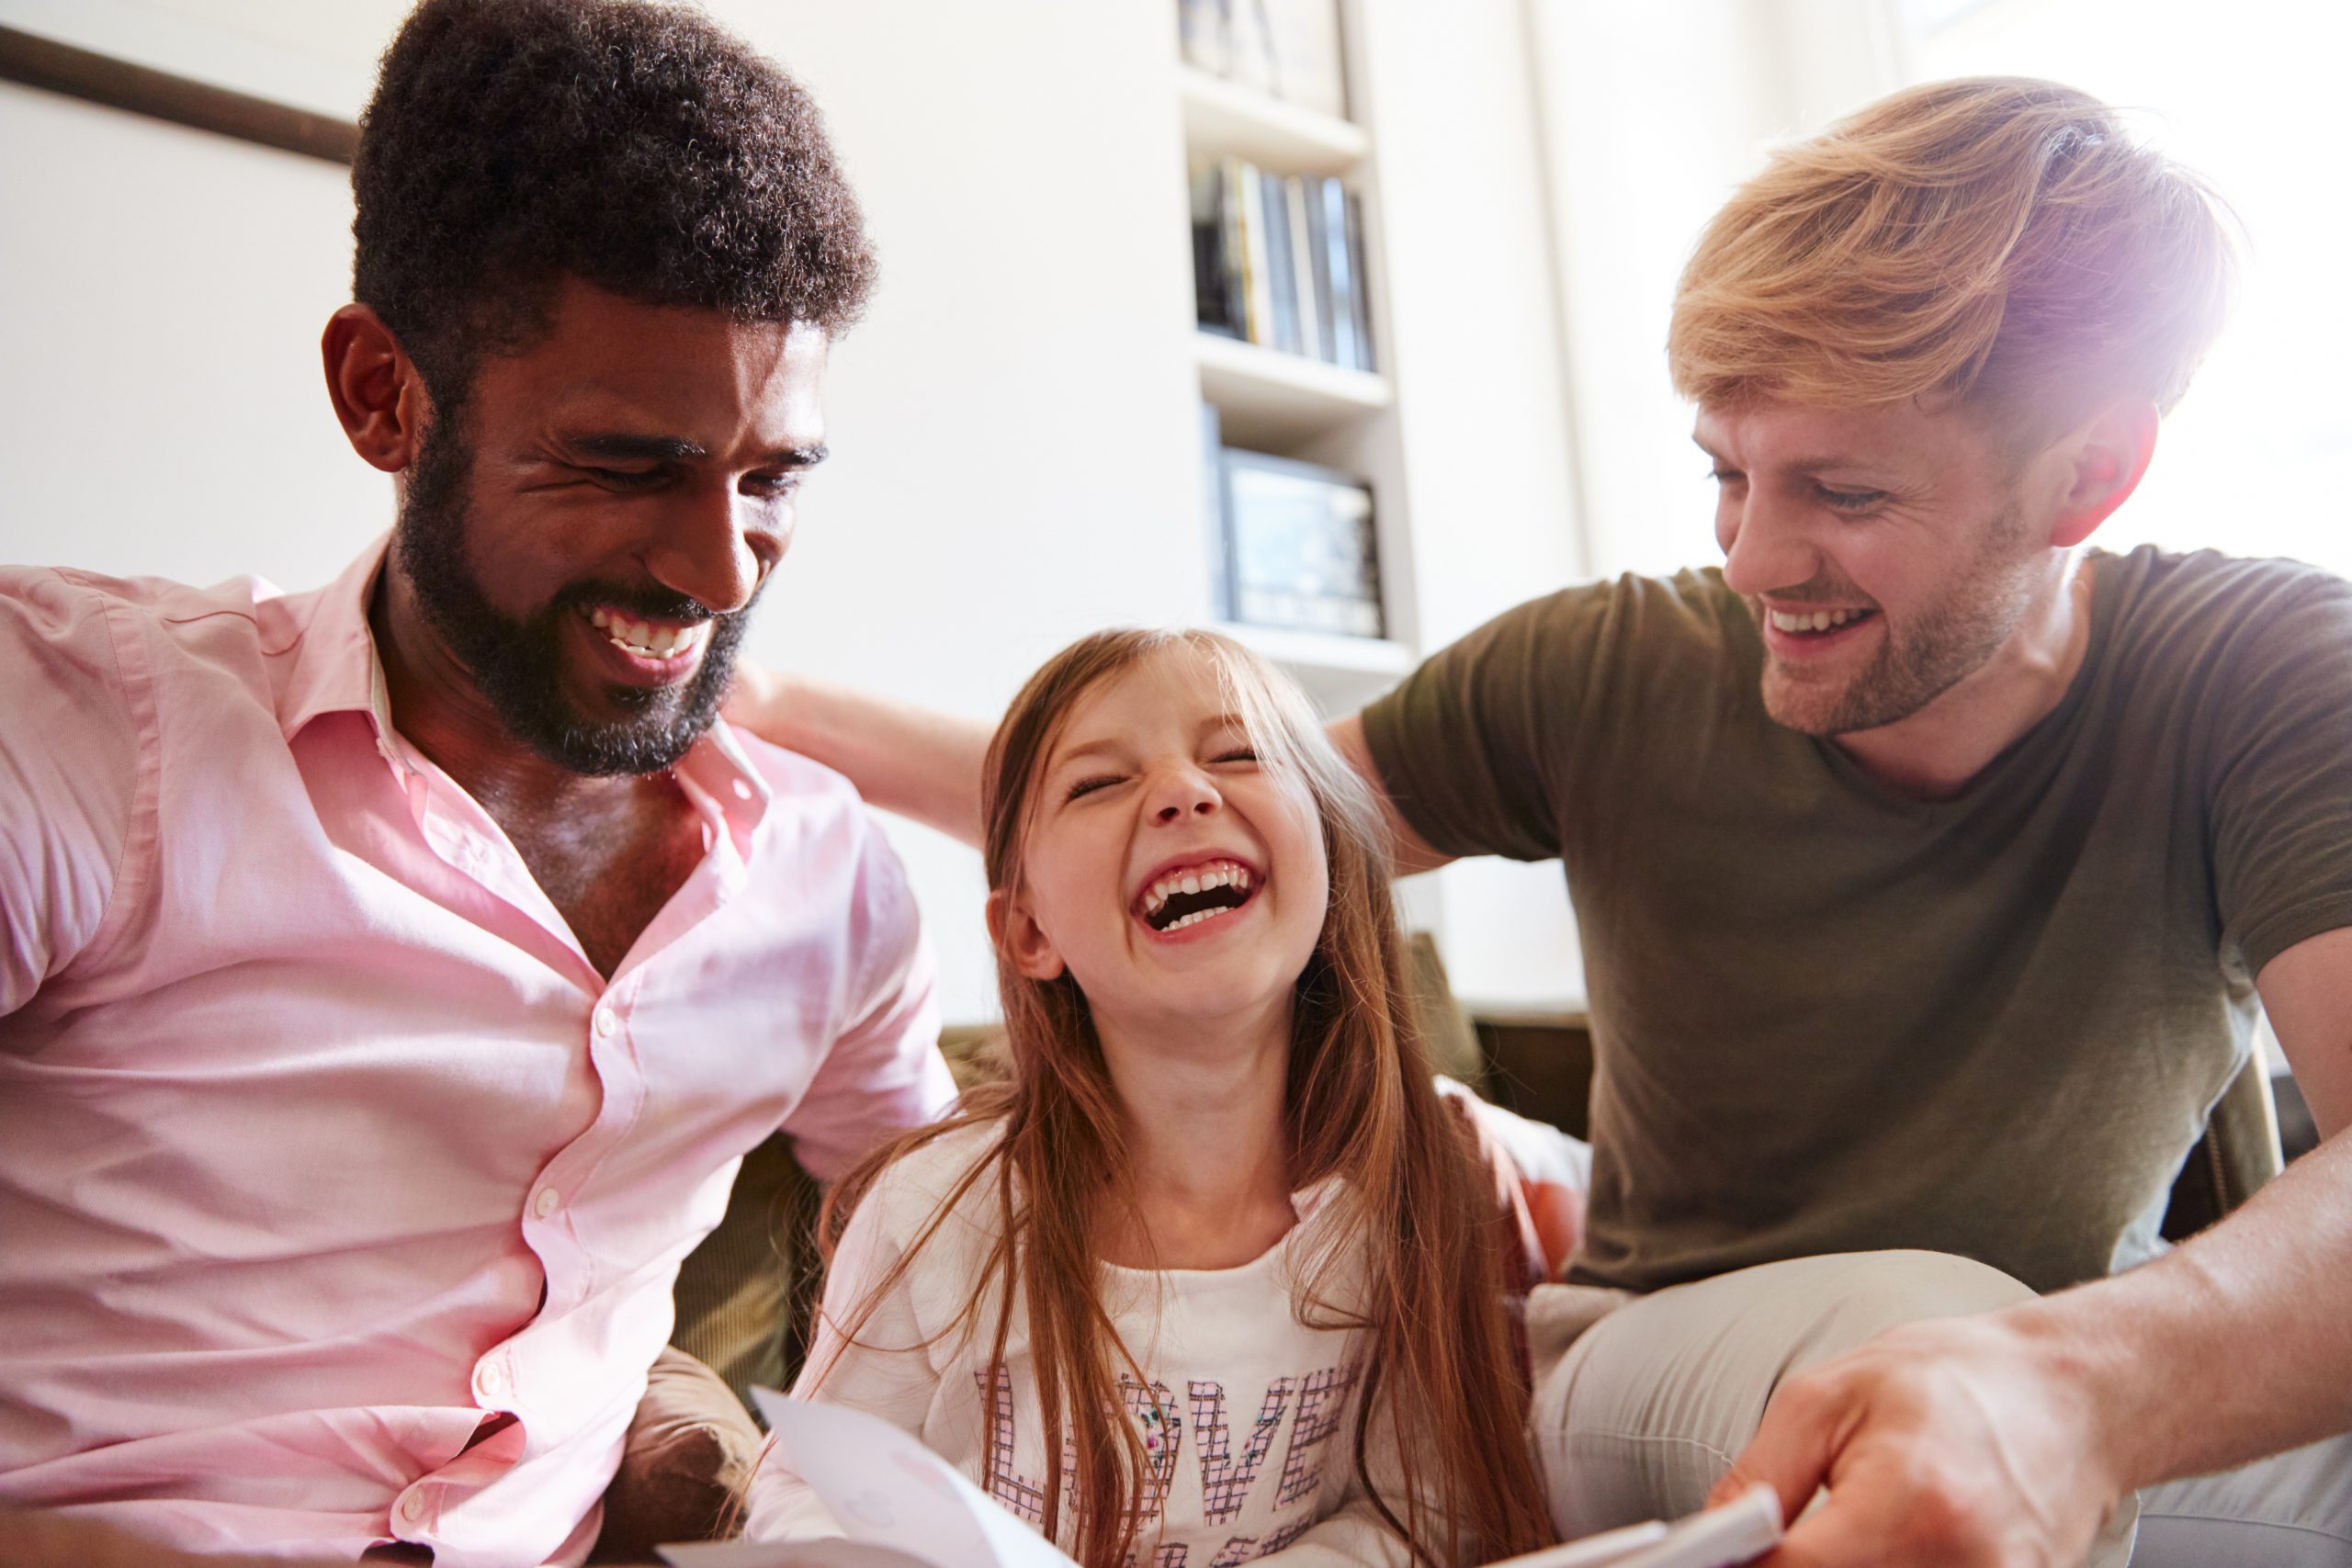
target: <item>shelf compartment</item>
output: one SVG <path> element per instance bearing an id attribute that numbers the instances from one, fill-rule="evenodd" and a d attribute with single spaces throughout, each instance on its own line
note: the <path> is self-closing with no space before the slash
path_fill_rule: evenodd
<path id="1" fill-rule="evenodd" d="M 1389 408 L 1395 398 L 1390 383 L 1378 374 L 1334 366 L 1207 333 L 1195 333 L 1194 349 L 1202 396 L 1217 409 L 1224 438 L 1228 444 L 1255 448 L 1280 448 Z"/>
<path id="2" fill-rule="evenodd" d="M 1192 66 L 1178 67 L 1187 153 L 1193 160 L 1233 155 L 1286 174 L 1344 175 L 1367 157 L 1372 143 L 1368 132 L 1355 123 L 1274 98 L 1263 92 L 1229 82 Z"/>
<path id="3" fill-rule="evenodd" d="M 1353 711 L 1388 690 L 1415 666 L 1416 659 L 1409 646 L 1395 640 L 1351 637 L 1235 623 L 1218 623 L 1215 629 L 1256 650 L 1292 676 L 1327 716 L 1337 716 Z"/>

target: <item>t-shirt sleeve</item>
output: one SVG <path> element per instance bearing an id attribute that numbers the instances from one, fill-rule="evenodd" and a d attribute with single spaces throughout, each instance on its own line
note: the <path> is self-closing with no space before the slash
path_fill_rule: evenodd
<path id="1" fill-rule="evenodd" d="M 2302 572 L 2240 608 L 2241 646 L 2229 651 L 2232 678 L 2212 690 L 2214 737 L 2207 789 L 2211 845 L 2225 945 L 2235 945 L 2252 975 L 2300 941 L 2352 924 L 2352 584 L 2314 572 Z"/>
<path id="2" fill-rule="evenodd" d="M 940 1050 L 934 963 L 902 865 L 877 827 L 862 813 L 861 867 L 847 934 L 855 980 L 847 1024 L 837 1036 L 807 1092 L 784 1122 L 799 1163 L 820 1180 L 831 1181 L 885 1138 L 937 1119 L 955 1100 L 956 1088 Z"/>
<path id="3" fill-rule="evenodd" d="M 54 572 L 0 571 L 0 671 L 6 671 L 6 697 L 0 699 L 0 918 L 5 918 L 8 941 L 0 960 L 0 1017 L 14 1012 L 96 937 L 125 870 L 146 758 L 135 707 L 146 689 L 143 667 L 127 673 L 103 598 L 74 588 Z"/>
<path id="4" fill-rule="evenodd" d="M 1578 728 L 1579 691 L 1588 674 L 1601 590 L 1573 589 L 1513 608 L 1429 659 L 1393 692 L 1363 711 L 1365 741 L 1383 784 L 1403 818 L 1432 847 L 1451 856 L 1495 854 L 1528 862 L 1560 855 L 1560 819 L 1568 750 Z"/>

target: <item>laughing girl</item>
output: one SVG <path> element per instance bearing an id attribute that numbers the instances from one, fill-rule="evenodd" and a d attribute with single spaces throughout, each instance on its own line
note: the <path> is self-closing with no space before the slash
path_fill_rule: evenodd
<path id="1" fill-rule="evenodd" d="M 1252 1561 L 1463 1564 L 1531 1550 L 1549 1538 L 1543 1496 L 1522 1430 L 1526 1399 L 1502 1305 L 1516 1254 L 1457 1117 L 1442 1105 L 1419 1041 L 1371 806 L 1293 687 L 1239 646 L 1208 634 L 1121 631 L 1090 637 L 1048 662 L 1017 698 L 989 752 L 985 807 L 989 899 L 1012 1068 L 1010 1081 L 968 1095 L 960 1114 L 881 1152 L 831 1194 L 824 1225 L 833 1242 L 823 1313 L 798 1395 L 857 1405 L 913 1432 L 1089 1568 L 1220 1568 Z M 774 1456 L 752 1485 L 750 1533 L 768 1540 L 833 1532 L 820 1505 Z"/>

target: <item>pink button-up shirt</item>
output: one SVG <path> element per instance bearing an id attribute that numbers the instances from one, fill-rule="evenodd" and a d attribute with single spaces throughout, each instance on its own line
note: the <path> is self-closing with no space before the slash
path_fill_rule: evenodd
<path id="1" fill-rule="evenodd" d="M 381 544 L 325 591 L 289 597 L 249 580 L 210 591 L 48 570 L 0 570 L 0 904 L 8 930 L 0 979 L 0 1503 L 85 1510 L 191 1547 L 342 1555 L 392 1539 L 430 1545 L 443 1568 L 578 1562 L 589 1546 L 648 1366 L 670 1332 L 675 1265 L 721 1216 L 738 1157 L 781 1122 L 812 1172 L 831 1177 L 885 1134 L 932 1118 L 953 1093 L 936 1045 L 931 965 L 901 867 L 845 781 L 809 761 L 716 727 L 674 770 L 705 825 L 706 856 L 608 980 L 599 975 L 494 820 L 392 728 L 365 611 Z"/>

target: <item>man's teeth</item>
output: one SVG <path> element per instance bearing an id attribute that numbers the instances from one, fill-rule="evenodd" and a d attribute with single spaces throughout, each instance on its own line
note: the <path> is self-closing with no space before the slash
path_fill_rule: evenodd
<path id="1" fill-rule="evenodd" d="M 1238 863 L 1224 862 L 1191 868 L 1156 882 L 1145 894 L 1142 908 L 1147 919 L 1157 914 L 1171 896 L 1179 892 L 1190 894 L 1228 886 L 1247 894 L 1252 885 L 1252 873 Z M 1227 910 L 1215 909 L 1196 912 L 1163 929 L 1173 930 Z"/>
<path id="2" fill-rule="evenodd" d="M 1867 610 L 1847 609 L 1804 613 L 1791 613 L 1775 609 L 1768 612 L 1771 626 L 1785 633 L 1818 632 L 1843 626 L 1868 614 Z"/>
<path id="3" fill-rule="evenodd" d="M 593 626 L 605 632 L 609 639 L 628 652 L 649 658 L 666 658 L 685 652 L 696 645 L 709 623 L 705 622 L 680 628 L 658 628 L 601 607 L 594 609 L 590 617 Z"/>

